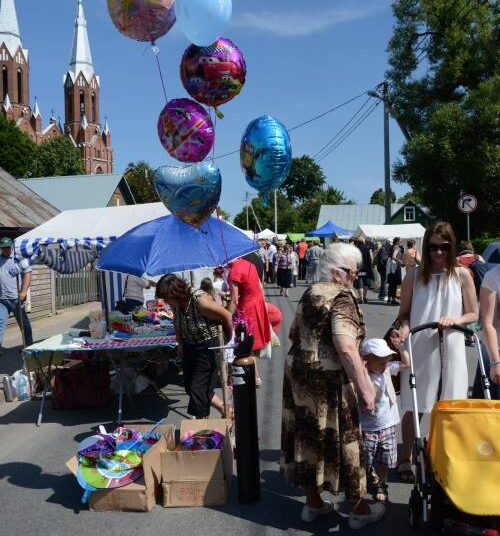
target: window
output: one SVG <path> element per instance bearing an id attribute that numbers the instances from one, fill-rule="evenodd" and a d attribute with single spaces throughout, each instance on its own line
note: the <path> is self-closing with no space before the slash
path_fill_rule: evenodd
<path id="1" fill-rule="evenodd" d="M 91 99 L 92 107 L 92 117 L 91 122 L 95 123 L 96 121 L 96 98 L 95 93 L 92 93 Z"/>
<path id="2" fill-rule="evenodd" d="M 404 208 L 404 221 L 407 222 L 414 222 L 415 220 L 415 207 L 413 206 L 408 206 Z"/>
<path id="3" fill-rule="evenodd" d="M 68 107 L 68 117 L 69 121 L 73 121 L 74 119 L 74 106 L 73 95 L 69 95 L 68 99 L 67 97 Z"/>
<path id="4" fill-rule="evenodd" d="M 17 86 L 18 102 L 21 103 L 23 102 L 23 73 L 21 69 L 17 69 Z"/>
<path id="5" fill-rule="evenodd" d="M 2 71 L 2 87 L 3 91 L 2 100 L 4 101 L 8 93 L 8 68 L 5 66 L 3 66 Z"/>
<path id="6" fill-rule="evenodd" d="M 83 91 L 80 91 L 80 116 L 86 115 L 85 114 L 85 96 Z"/>

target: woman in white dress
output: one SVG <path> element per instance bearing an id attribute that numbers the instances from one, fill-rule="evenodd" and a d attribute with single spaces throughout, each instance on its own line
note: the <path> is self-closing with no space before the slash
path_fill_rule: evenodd
<path id="1" fill-rule="evenodd" d="M 412 339 L 413 358 L 416 377 L 418 408 L 421 413 L 429 413 L 437 399 L 467 399 L 468 381 L 464 336 L 461 332 L 446 329 L 454 325 L 465 325 L 478 320 L 478 310 L 473 279 L 468 269 L 456 266 L 456 239 L 451 225 L 446 222 L 439 222 L 428 228 L 424 236 L 422 250 L 422 264 L 409 272 L 403 281 L 399 314 L 402 335 L 405 340 L 411 328 L 430 322 L 437 322 L 444 331 L 441 355 L 438 330 L 425 330 L 416 334 Z M 410 482 L 415 479 L 411 468 L 411 456 L 414 437 L 412 419 L 412 399 L 408 381 L 409 369 L 401 372 L 401 404 L 404 414 L 402 422 L 403 450 L 398 470 L 401 480 Z"/>

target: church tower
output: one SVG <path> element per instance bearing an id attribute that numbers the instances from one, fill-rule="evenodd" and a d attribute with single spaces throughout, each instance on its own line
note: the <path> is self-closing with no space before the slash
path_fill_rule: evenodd
<path id="1" fill-rule="evenodd" d="M 24 123 L 24 130 L 28 130 L 31 113 L 29 102 L 29 75 L 28 52 L 22 45 L 14 0 L 0 0 L 0 95 L 2 112 L 8 119 L 17 123 L 20 127 Z"/>
<path id="2" fill-rule="evenodd" d="M 68 71 L 64 77 L 65 117 L 64 132 L 81 152 L 85 170 L 88 174 L 101 173 L 113 173 L 113 155 L 108 124 L 102 128 L 100 118 L 100 81 L 94 70 L 88 36 L 86 19 L 84 13 L 83 0 L 78 0 L 77 14 L 74 33 L 72 53 Z"/>

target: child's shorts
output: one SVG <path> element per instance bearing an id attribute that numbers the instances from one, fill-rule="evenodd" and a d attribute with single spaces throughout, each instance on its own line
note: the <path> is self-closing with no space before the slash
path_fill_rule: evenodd
<path id="1" fill-rule="evenodd" d="M 377 431 L 363 432 L 364 454 L 366 467 L 370 468 L 377 464 L 391 468 L 397 467 L 397 441 L 396 426 Z"/>

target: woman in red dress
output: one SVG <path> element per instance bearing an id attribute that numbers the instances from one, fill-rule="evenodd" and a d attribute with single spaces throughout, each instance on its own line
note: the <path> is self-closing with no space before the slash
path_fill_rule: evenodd
<path id="1" fill-rule="evenodd" d="M 249 332 L 254 336 L 253 352 L 257 355 L 271 340 L 270 323 L 264 300 L 262 286 L 256 269 L 254 265 L 248 261 L 240 258 L 230 264 L 229 281 L 232 287 L 234 305 L 237 311 L 241 313 L 247 323 Z M 256 381 L 259 386 L 260 379 L 256 366 Z"/>

